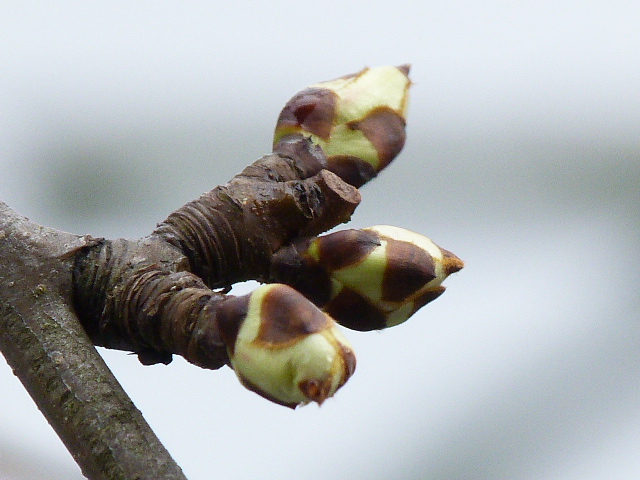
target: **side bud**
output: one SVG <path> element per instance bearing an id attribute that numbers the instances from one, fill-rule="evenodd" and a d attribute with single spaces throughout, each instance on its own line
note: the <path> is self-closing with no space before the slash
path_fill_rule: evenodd
<path id="1" fill-rule="evenodd" d="M 441 295 L 446 289 L 441 284 L 449 275 L 463 268 L 464 264 L 457 256 L 441 248 L 424 236 L 401 228 L 389 226 L 376 226 L 360 230 L 345 230 L 307 240 L 282 250 L 273 257 L 272 268 L 274 277 L 291 285 L 305 295 L 342 325 L 352 329 L 364 331 L 385 328 L 397 325 L 405 321 L 419 309 Z"/>
<path id="2" fill-rule="evenodd" d="M 218 317 L 221 335 L 227 346 L 231 365 L 241 383 L 249 389 L 274 402 L 292 408 L 314 401 L 321 404 L 341 387 L 354 372 L 356 363 L 352 348 L 339 331 L 336 323 L 298 292 L 284 284 L 262 285 L 247 296 L 230 298 L 222 304 Z"/>
<path id="3" fill-rule="evenodd" d="M 313 142 L 320 146 L 327 157 L 328 168 L 353 186 L 359 187 L 374 177 L 393 160 L 404 146 L 408 90 L 411 83 L 408 77 L 409 65 L 396 67 L 390 66 L 366 68 L 360 72 L 333 80 L 314 84 L 295 95 L 286 105 L 279 116 L 274 135 L 274 151 L 278 151 L 278 143 L 293 136 L 310 136 Z"/>

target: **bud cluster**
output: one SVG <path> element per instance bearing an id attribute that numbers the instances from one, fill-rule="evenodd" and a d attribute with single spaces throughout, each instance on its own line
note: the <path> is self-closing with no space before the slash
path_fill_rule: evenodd
<path id="1" fill-rule="evenodd" d="M 409 66 L 367 68 L 355 74 L 312 85 L 295 95 L 282 110 L 274 134 L 274 151 L 243 170 L 241 174 L 173 212 L 149 237 L 132 242 L 125 240 L 99 242 L 79 258 L 74 269 L 75 303 L 94 344 L 135 351 L 143 363 L 169 362 L 176 353 L 198 366 L 215 369 L 230 364 L 243 386 L 274 402 L 293 408 L 312 402 L 320 404 L 336 393 L 354 373 L 356 362 L 353 350 L 341 333 L 338 324 L 360 331 L 375 330 L 398 325 L 444 292 L 443 280 L 463 267 L 463 261 L 422 235 L 397 227 L 379 226 L 315 236 L 349 220 L 361 197 L 358 188 L 373 178 L 395 158 L 405 143 L 405 125 L 409 86 Z M 233 283 L 246 280 L 270 282 L 243 296 L 226 295 Z"/>

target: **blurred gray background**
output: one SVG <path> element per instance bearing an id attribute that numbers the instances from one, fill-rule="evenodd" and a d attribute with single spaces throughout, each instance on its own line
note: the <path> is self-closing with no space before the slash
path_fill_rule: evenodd
<path id="1" fill-rule="evenodd" d="M 273 125 L 285 101 L 306 85 L 375 65 L 413 63 L 407 146 L 392 166 L 362 191 L 364 198 L 351 223 L 356 227 L 387 223 L 417 230 L 466 260 L 467 268 L 446 281 L 448 292 L 405 324 L 381 333 L 346 332 L 358 355 L 358 372 L 333 400 L 293 411 L 269 403 L 239 385 L 231 370 L 203 371 L 177 358 L 170 366 L 142 367 L 133 355 L 101 350 L 109 365 L 190 479 L 454 479 L 640 479 L 640 241 L 640 3 L 636 1 L 370 1 L 274 2 L 2 2 L 0 9 L 0 199 L 37 222 L 72 232 L 113 238 L 143 236 L 175 208 L 230 178 L 248 163 L 269 152 Z M 81 479 L 80 471 L 2 358 L 0 362 L 0 479 Z"/>

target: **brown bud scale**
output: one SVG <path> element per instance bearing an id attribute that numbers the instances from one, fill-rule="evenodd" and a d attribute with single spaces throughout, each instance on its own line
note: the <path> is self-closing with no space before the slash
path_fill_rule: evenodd
<path id="1" fill-rule="evenodd" d="M 406 133 L 405 129 L 406 125 L 404 118 L 394 110 L 384 105 L 373 110 L 363 118 L 358 120 L 349 122 L 347 125 L 352 129 L 361 131 L 365 136 L 373 145 L 378 152 L 379 164 L 377 170 L 382 170 L 399 154 L 403 147 L 406 139 Z"/>
<path id="2" fill-rule="evenodd" d="M 301 131 L 306 131 L 319 137 L 325 140 L 329 138 L 334 124 L 330 121 L 335 117 L 336 99 L 336 94 L 328 89 L 320 88 L 307 88 L 294 96 L 287 104 L 282 111 L 278 120 L 278 124 L 283 132 L 298 133 Z"/>
<path id="3" fill-rule="evenodd" d="M 328 319 L 320 310 L 308 308 L 308 303 L 303 296 L 290 296 L 276 295 L 274 291 L 270 291 L 264 297 L 261 310 L 261 326 L 256 340 L 280 348 L 284 347 L 312 333 L 318 332 L 328 327 Z"/>
<path id="4" fill-rule="evenodd" d="M 386 248 L 386 267 L 384 273 L 382 291 L 382 300 L 394 302 L 400 302 L 413 294 L 436 277 L 434 260 L 428 253 L 407 242 L 399 241 L 389 241 Z"/>
<path id="5" fill-rule="evenodd" d="M 338 231 L 331 235 L 324 236 L 317 239 L 320 257 L 318 262 L 330 271 L 337 270 L 361 262 L 374 249 L 381 245 L 378 237 L 367 232 L 360 230 L 349 229 Z"/>

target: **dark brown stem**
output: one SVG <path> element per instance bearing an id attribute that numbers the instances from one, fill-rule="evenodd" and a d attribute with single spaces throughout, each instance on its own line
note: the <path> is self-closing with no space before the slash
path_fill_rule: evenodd
<path id="1" fill-rule="evenodd" d="M 81 321 L 95 345 L 135 352 L 143 364 L 170 363 L 173 354 L 179 354 L 202 367 L 217 369 L 228 362 L 225 345 L 219 335 L 216 315 L 219 304 L 226 297 L 208 288 L 201 279 L 185 270 L 188 265 L 186 258 L 175 248 L 156 235 L 144 239 L 105 241 L 77 256 L 74 270 L 75 302 Z"/>
<path id="2" fill-rule="evenodd" d="M 96 345 L 136 352 L 143 364 L 168 363 L 175 353 L 202 367 L 216 369 L 228 362 L 227 347 L 221 335 L 218 314 L 221 309 L 225 319 L 237 317 L 233 308 L 221 308 L 227 297 L 210 289 L 249 279 L 264 280 L 269 279 L 271 257 L 281 246 L 300 235 L 319 233 L 349 219 L 360 199 L 359 192 L 329 171 L 323 169 L 324 156 L 305 138 L 281 145 L 279 153 L 266 156 L 247 168 L 230 182 L 211 191 L 176 211 L 149 237 L 139 240 L 105 241 L 77 257 L 74 273 L 75 304 L 85 328 Z"/>
<path id="3" fill-rule="evenodd" d="M 279 153 L 268 155 L 247 168 L 227 184 L 218 187 L 174 212 L 153 232 L 179 248 L 189 259 L 190 271 L 202 278 L 210 288 L 228 287 L 237 282 L 251 279 L 262 280 L 268 279 L 270 256 L 281 246 L 302 234 L 315 235 L 349 219 L 361 199 L 358 191 L 327 170 L 323 170 L 324 160 L 322 152 L 305 139 L 298 139 L 291 143 L 281 145 Z"/>

